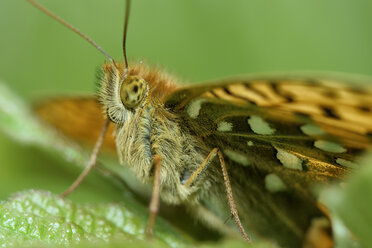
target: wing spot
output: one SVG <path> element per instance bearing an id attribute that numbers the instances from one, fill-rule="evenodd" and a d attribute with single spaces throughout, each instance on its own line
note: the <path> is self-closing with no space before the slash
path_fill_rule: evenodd
<path id="1" fill-rule="evenodd" d="M 201 109 L 203 103 L 207 102 L 207 99 L 201 98 L 193 101 L 187 106 L 187 110 L 186 111 L 188 115 L 192 118 L 197 118 Z"/>
<path id="2" fill-rule="evenodd" d="M 273 173 L 266 175 L 265 179 L 265 186 L 268 191 L 272 193 L 275 193 L 284 191 L 288 188 L 287 187 L 284 183 L 280 177 Z"/>
<path id="3" fill-rule="evenodd" d="M 274 134 L 276 130 L 273 128 L 271 128 L 269 124 L 260 117 L 258 116 L 251 116 L 248 120 L 248 124 L 249 124 L 252 131 L 257 134 L 264 135 L 270 135 Z"/>
<path id="4" fill-rule="evenodd" d="M 359 106 L 358 109 L 359 107 L 360 111 L 365 112 L 367 113 L 372 112 L 372 111 L 371 107 L 367 106 Z"/>
<path id="5" fill-rule="evenodd" d="M 300 128 L 303 133 L 310 136 L 315 135 L 324 135 L 325 133 L 319 126 L 312 124 L 306 124 L 300 127 Z"/>
<path id="6" fill-rule="evenodd" d="M 338 96 L 337 92 L 332 90 L 328 90 L 324 92 L 323 91 L 323 95 L 328 98 L 337 98 Z"/>
<path id="7" fill-rule="evenodd" d="M 224 154 L 233 161 L 238 163 L 244 166 L 249 166 L 251 164 L 247 157 L 244 155 L 235 151 L 229 149 L 225 149 L 227 150 L 224 150 Z"/>
<path id="8" fill-rule="evenodd" d="M 232 131 L 233 127 L 233 124 L 229 122 L 222 121 L 218 123 L 217 127 L 217 131 L 223 132 L 227 132 Z"/>
<path id="9" fill-rule="evenodd" d="M 333 108 L 325 106 L 321 106 L 322 109 L 324 113 L 327 117 L 330 117 L 336 119 L 340 119 L 340 118 L 334 110 Z"/>
<path id="10" fill-rule="evenodd" d="M 287 94 L 283 94 L 282 97 L 286 99 L 285 100 L 289 103 L 290 103 L 294 102 L 294 98 L 291 96 Z"/>
<path id="11" fill-rule="evenodd" d="M 338 164 L 349 168 L 354 169 L 358 168 L 358 165 L 355 163 L 341 158 L 337 158 L 336 160 L 336 164 L 337 162 Z"/>
<path id="12" fill-rule="evenodd" d="M 302 160 L 297 156 L 284 150 L 277 148 L 276 147 L 277 152 L 277 156 L 276 154 L 277 159 L 281 162 L 283 166 L 289 169 L 299 170 L 302 171 L 303 169 L 302 164 Z"/>
<path id="13" fill-rule="evenodd" d="M 343 153 L 347 151 L 344 147 L 337 143 L 323 140 L 318 140 L 314 142 L 314 146 L 319 149 L 325 151 L 335 153 Z"/>

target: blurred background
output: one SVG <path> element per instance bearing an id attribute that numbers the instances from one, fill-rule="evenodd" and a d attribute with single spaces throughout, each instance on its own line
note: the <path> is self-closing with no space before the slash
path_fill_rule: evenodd
<path id="1" fill-rule="evenodd" d="M 307 2 L 294 0 L 284 1 L 236 0 L 227 2 L 220 0 L 193 0 L 183 1 L 161 0 L 156 1 L 134 0 L 132 6 L 128 35 L 127 51 L 130 60 L 142 60 L 148 63 L 159 65 L 188 82 L 197 82 L 239 74 L 255 72 L 307 70 L 335 71 L 372 75 L 372 32 L 370 26 L 372 22 L 372 1 L 331 0 L 327 1 L 316 0 Z M 14 90 L 27 98 L 34 99 L 47 94 L 62 94 L 68 92 L 94 92 L 95 70 L 104 62 L 105 58 L 87 42 L 33 7 L 24 0 L 2 0 L 0 4 L 0 28 L 1 32 L 0 47 L 0 78 L 10 84 Z M 91 1 L 77 0 L 39 0 L 42 4 L 74 25 L 98 43 L 113 57 L 119 61 L 122 57 L 121 47 L 124 9 L 124 0 Z"/>
<path id="2" fill-rule="evenodd" d="M 132 6 L 128 32 L 127 51 L 130 60 L 142 61 L 163 67 L 186 82 L 195 83 L 202 81 L 255 72 L 282 71 L 334 71 L 367 75 L 372 75 L 372 1 L 324 0 L 302 1 L 290 0 L 286 1 L 238 0 L 229 1 L 215 0 L 189 0 L 185 1 L 163 0 L 152 1 L 134 0 Z M 0 79 L 29 103 L 54 96 L 95 92 L 95 72 L 106 59 L 88 43 L 75 34 L 33 7 L 24 0 L 0 0 Z M 0 133 L 0 200 L 6 199 L 12 192 L 30 188 L 41 188 L 60 193 L 74 180 L 80 169 L 70 166 L 57 157 L 33 147 L 17 143 Z M 123 57 L 121 48 L 124 10 L 124 0 L 66 0 L 62 1 L 40 0 L 43 5 L 68 21 L 93 39 L 118 61 Z M 70 198 L 80 201 L 110 201 L 120 198 L 121 192 L 93 173 L 88 181 Z"/>

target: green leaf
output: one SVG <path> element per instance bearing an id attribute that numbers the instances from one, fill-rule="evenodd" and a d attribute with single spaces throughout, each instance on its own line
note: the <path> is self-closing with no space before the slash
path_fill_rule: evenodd
<path id="1" fill-rule="evenodd" d="M 1 203 L 0 208 L 0 243 L 10 245 L 21 245 L 32 244 L 36 242 L 43 242 L 47 244 L 62 245 L 69 245 L 87 241 L 95 243 L 104 241 L 119 240 L 122 242 L 131 243 L 145 239 L 144 232 L 146 225 L 147 214 L 145 215 L 134 206 L 124 203 L 79 204 L 44 191 L 31 190 L 16 194 L 6 201 Z M 162 244 L 163 247 L 181 247 L 190 242 L 185 237 L 176 232 L 168 225 L 163 221 L 159 220 L 155 227 L 156 238 L 155 243 Z"/>
<path id="2" fill-rule="evenodd" d="M 333 228 L 336 234 L 336 243 L 337 247 L 369 247 L 372 242 L 371 232 L 372 222 L 372 158 L 372 154 L 368 154 L 360 163 L 360 169 L 353 174 L 343 183 L 338 187 L 333 187 L 324 191 L 321 196 L 323 201 L 330 209 L 332 213 Z"/>
<path id="3" fill-rule="evenodd" d="M 88 155 L 80 149 L 74 144 L 62 139 L 54 132 L 50 129 L 47 128 L 38 121 L 31 111 L 28 105 L 8 88 L 8 86 L 0 81 L 0 128 L 8 135 L 12 138 L 24 144 L 34 144 L 49 150 L 53 150 L 63 155 L 65 159 L 74 163 L 84 165 Z"/>

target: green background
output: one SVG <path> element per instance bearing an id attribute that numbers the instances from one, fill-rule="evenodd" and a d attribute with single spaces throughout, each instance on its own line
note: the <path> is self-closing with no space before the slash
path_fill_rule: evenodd
<path id="1" fill-rule="evenodd" d="M 197 82 L 234 75 L 254 72 L 308 70 L 335 71 L 372 75 L 372 33 L 370 25 L 372 21 L 372 1 L 331 0 L 325 1 L 320 0 L 306 1 L 289 0 L 283 1 L 257 0 L 253 1 L 241 0 L 224 1 L 218 0 L 189 0 L 185 1 L 163 0 L 152 1 L 134 0 L 132 6 L 128 36 L 128 54 L 130 60 L 140 60 L 161 66 L 187 82 Z M 0 77 L 11 84 L 16 91 L 28 97 L 37 98 L 45 94 L 61 94 L 67 92 L 94 92 L 95 70 L 106 60 L 103 56 L 77 35 L 63 27 L 28 4 L 26 0 L 0 0 L 0 28 L 1 32 L 0 47 Z M 124 0 L 66 0 L 62 1 L 40 0 L 44 5 L 80 29 L 98 43 L 113 57 L 118 60 L 122 59 L 121 43 L 124 9 Z"/>
<path id="2" fill-rule="evenodd" d="M 140 61 L 163 67 L 186 83 L 192 83 L 240 74 L 274 71 L 334 71 L 367 75 L 372 75 L 372 14 L 372 1 L 330 0 L 297 1 L 243 0 L 189 0 L 185 1 L 165 0 L 150 1 L 146 0 L 135 0 L 132 4 L 128 35 L 127 50 L 129 60 Z M 97 68 L 106 60 L 101 54 L 78 36 L 35 9 L 24 0 L 0 0 L 0 79 L 8 83 L 11 88 L 30 102 L 53 96 L 95 92 L 95 75 Z M 13 192 L 30 188 L 39 188 L 59 192 L 63 191 L 75 177 L 80 169 L 69 166 L 59 158 L 35 147 L 19 144 L 0 134 L 0 199 L 5 199 Z M 124 0 L 66 0 L 62 1 L 40 0 L 45 6 L 74 25 L 97 42 L 113 57 L 119 61 L 122 57 L 121 45 L 124 8 Z M 122 194 L 117 188 L 93 173 L 90 178 L 71 198 L 80 202 L 119 200 Z"/>

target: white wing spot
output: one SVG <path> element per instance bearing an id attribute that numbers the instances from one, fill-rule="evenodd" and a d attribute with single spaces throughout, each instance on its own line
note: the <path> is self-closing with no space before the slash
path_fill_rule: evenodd
<path id="1" fill-rule="evenodd" d="M 336 164 L 337 163 L 341 165 L 349 168 L 354 169 L 358 168 L 358 165 L 355 163 L 341 158 L 337 158 L 336 160 Z"/>
<path id="2" fill-rule="evenodd" d="M 342 153 L 348 151 L 343 147 L 340 144 L 328 141 L 322 140 L 318 140 L 314 142 L 314 145 L 315 147 L 324 151 L 335 153 Z"/>
<path id="3" fill-rule="evenodd" d="M 233 128 L 233 124 L 228 122 L 222 121 L 218 123 L 217 127 L 217 131 L 224 132 L 232 131 Z"/>
<path id="4" fill-rule="evenodd" d="M 302 164 L 302 160 L 300 158 L 293 154 L 281 149 L 276 148 L 277 152 L 277 153 L 276 157 L 279 159 L 283 166 L 289 169 L 299 170 L 303 170 Z"/>
<path id="5" fill-rule="evenodd" d="M 208 101 L 206 100 L 208 99 L 200 98 L 198 99 L 197 99 L 188 104 L 187 109 L 186 111 L 189 116 L 194 119 L 198 117 L 199 113 L 203 103 Z"/>
<path id="6" fill-rule="evenodd" d="M 253 141 L 248 141 L 247 144 L 249 146 L 253 146 L 254 145 Z"/>
<path id="7" fill-rule="evenodd" d="M 242 155 L 242 154 L 229 149 L 225 149 L 227 150 L 224 150 L 224 154 L 226 155 L 232 160 L 244 166 L 246 166 L 250 165 L 250 162 L 246 156 Z"/>
<path id="8" fill-rule="evenodd" d="M 265 179 L 265 186 L 268 191 L 272 193 L 274 193 L 284 191 L 288 188 L 287 187 L 284 183 L 280 177 L 273 173 L 266 175 Z"/>
<path id="9" fill-rule="evenodd" d="M 303 133 L 310 136 L 313 135 L 324 135 L 325 133 L 321 128 L 316 125 L 312 124 L 307 124 L 300 127 L 300 128 Z"/>
<path id="10" fill-rule="evenodd" d="M 248 119 L 248 123 L 253 132 L 254 132 L 257 134 L 266 135 L 270 135 L 274 134 L 276 130 L 270 127 L 269 124 L 260 117 L 258 116 L 252 116 Z"/>

